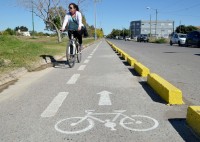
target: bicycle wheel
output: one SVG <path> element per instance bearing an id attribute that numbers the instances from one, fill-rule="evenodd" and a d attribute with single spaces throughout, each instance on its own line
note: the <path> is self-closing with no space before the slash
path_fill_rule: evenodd
<path id="1" fill-rule="evenodd" d="M 78 122 L 84 118 L 82 117 L 72 117 L 70 118 L 69 118 L 61 120 L 55 124 L 55 129 L 59 132 L 67 134 L 75 134 L 84 132 L 89 130 L 93 128 L 94 126 L 94 121 L 90 119 L 86 119 L 81 122 L 77 124 L 77 122 Z"/>
<path id="2" fill-rule="evenodd" d="M 125 128 L 129 130 L 136 131 L 149 131 L 154 129 L 158 127 L 159 124 L 157 120 L 153 118 L 147 116 L 141 115 L 132 115 L 132 117 L 125 117 L 120 120 L 120 125 Z"/>
<path id="3" fill-rule="evenodd" d="M 71 45 L 69 46 L 70 50 L 69 48 L 68 51 L 66 51 L 66 54 L 67 62 L 70 68 L 71 68 L 75 65 L 76 57 L 75 59 L 75 54 L 73 54 L 73 46 Z M 71 51 L 69 52 L 68 53 L 69 50 Z"/>
<path id="4" fill-rule="evenodd" d="M 77 60 L 79 64 L 81 61 L 82 56 L 81 49 L 78 45 L 76 45 L 77 51 Z"/>

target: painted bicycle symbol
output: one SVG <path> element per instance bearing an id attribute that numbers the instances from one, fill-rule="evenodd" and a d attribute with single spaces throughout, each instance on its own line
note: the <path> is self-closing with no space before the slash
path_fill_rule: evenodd
<path id="1" fill-rule="evenodd" d="M 95 126 L 95 120 L 99 122 L 104 124 L 105 127 L 110 128 L 111 131 L 115 131 L 116 129 L 115 127 L 117 126 L 116 121 L 117 119 L 121 117 L 121 118 L 119 121 L 119 125 L 120 125 L 124 128 L 133 131 L 149 131 L 154 129 L 158 127 L 159 124 L 157 120 L 148 116 L 142 115 L 131 115 L 131 117 L 128 116 L 122 113 L 126 112 L 126 110 L 115 110 L 114 112 L 110 113 L 95 113 L 94 110 L 86 110 L 86 115 L 82 117 L 74 117 L 63 119 L 56 123 L 55 125 L 55 129 L 59 132 L 67 134 L 75 134 L 85 132 L 91 129 Z M 104 116 L 109 116 L 108 115 L 115 116 L 111 119 L 101 120 L 101 119 L 97 117 Z"/>

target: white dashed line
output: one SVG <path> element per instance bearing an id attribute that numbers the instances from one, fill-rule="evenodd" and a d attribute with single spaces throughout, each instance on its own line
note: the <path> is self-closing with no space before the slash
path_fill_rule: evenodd
<path id="1" fill-rule="evenodd" d="M 68 84 L 75 84 L 78 79 L 80 76 L 80 74 L 74 74 L 67 83 Z"/>
<path id="2" fill-rule="evenodd" d="M 85 63 L 89 63 L 89 60 L 87 59 L 83 62 Z"/>
<path id="3" fill-rule="evenodd" d="M 81 65 L 78 69 L 79 71 L 83 71 L 85 69 L 86 65 Z"/>
<path id="4" fill-rule="evenodd" d="M 92 57 L 93 56 L 88 56 L 88 59 L 91 59 Z"/>
<path id="5" fill-rule="evenodd" d="M 66 98 L 68 94 L 68 92 L 60 92 L 53 100 L 41 115 L 41 117 L 45 118 L 47 117 L 51 117 L 55 116 L 55 115 L 62 104 L 63 102 Z"/>

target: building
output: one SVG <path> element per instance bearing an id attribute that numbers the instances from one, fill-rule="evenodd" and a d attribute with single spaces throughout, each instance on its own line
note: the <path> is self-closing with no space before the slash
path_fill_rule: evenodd
<path id="1" fill-rule="evenodd" d="M 138 21 L 133 21 L 130 23 L 130 27 L 131 37 L 134 38 L 134 37 L 139 35 L 142 34 L 147 34 L 151 36 L 158 37 L 168 38 L 170 34 L 174 31 L 174 21 L 166 20 L 168 21 L 148 21 L 140 20 Z M 156 25 L 157 22 L 157 27 Z"/>

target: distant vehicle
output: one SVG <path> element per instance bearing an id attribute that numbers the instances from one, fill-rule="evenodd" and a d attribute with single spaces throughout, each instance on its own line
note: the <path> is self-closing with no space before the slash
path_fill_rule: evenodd
<path id="1" fill-rule="evenodd" d="M 143 42 L 141 41 L 145 42 L 149 42 L 149 39 L 147 34 L 140 34 L 137 38 L 137 42 Z"/>
<path id="2" fill-rule="evenodd" d="M 170 41 L 170 45 L 172 46 L 174 44 L 178 44 L 180 46 L 184 45 L 186 40 L 187 35 L 186 34 L 178 33 L 174 33 L 171 38 Z"/>
<path id="3" fill-rule="evenodd" d="M 119 40 L 123 40 L 123 37 L 121 36 L 118 37 Z"/>
<path id="4" fill-rule="evenodd" d="M 128 36 L 126 36 L 125 39 L 125 41 L 130 41 L 132 39 Z"/>
<path id="5" fill-rule="evenodd" d="M 193 31 L 187 34 L 186 43 L 185 44 L 186 46 L 190 46 L 194 45 L 195 46 L 200 47 L 200 30 L 196 30 L 198 31 Z"/>

